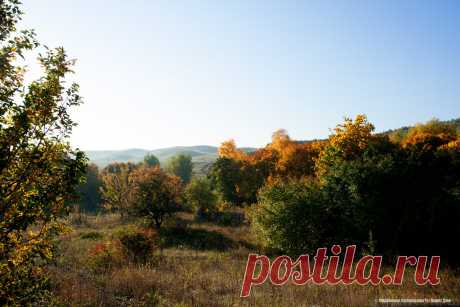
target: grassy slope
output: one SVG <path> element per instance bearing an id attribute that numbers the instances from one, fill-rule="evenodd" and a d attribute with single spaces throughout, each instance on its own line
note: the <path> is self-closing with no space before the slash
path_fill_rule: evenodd
<path id="1" fill-rule="evenodd" d="M 459 298 L 460 277 L 448 271 L 441 272 L 441 285 L 419 287 L 414 285 L 411 275 L 406 276 L 404 286 L 312 286 L 296 286 L 288 285 L 277 287 L 267 284 L 253 288 L 252 297 L 242 300 L 239 296 L 248 252 L 260 252 L 251 244 L 252 240 L 247 224 L 234 227 L 224 227 L 209 223 L 196 223 L 190 214 L 182 213 L 180 224 L 188 223 L 185 236 L 174 235 L 163 240 L 169 242 L 162 252 L 158 248 L 146 263 L 135 263 L 108 258 L 104 266 L 94 264 L 94 260 L 89 251 L 102 242 L 113 242 L 116 233 L 122 229 L 137 227 L 134 222 L 122 222 L 117 215 L 84 216 L 81 226 L 75 226 L 73 232 L 63 237 L 60 243 L 60 256 L 56 264 L 50 268 L 57 300 L 63 305 L 96 306 L 233 306 L 307 306 L 311 305 L 332 306 L 371 306 L 376 298 Z"/>

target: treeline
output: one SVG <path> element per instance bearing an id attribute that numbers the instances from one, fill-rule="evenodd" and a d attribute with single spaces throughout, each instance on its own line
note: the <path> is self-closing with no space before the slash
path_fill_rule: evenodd
<path id="1" fill-rule="evenodd" d="M 132 216 L 143 218 L 149 225 L 159 230 L 165 220 L 180 211 L 194 212 L 197 219 L 212 221 L 221 218 L 224 224 L 232 224 L 227 215 L 223 212 L 224 206 L 218 206 L 222 203 L 221 198 L 212 185 L 211 180 L 204 176 L 193 175 L 193 164 L 191 155 L 179 154 L 169 159 L 164 167 L 160 166 L 159 160 L 153 155 L 149 153 L 141 163 L 112 163 L 100 170 L 95 164 L 89 164 L 86 169 L 85 180 L 77 188 L 79 196 L 77 201 L 70 202 L 70 206 L 74 211 L 92 213 L 106 212 L 119 213 L 122 218 Z"/>
<path id="2" fill-rule="evenodd" d="M 191 157 L 177 156 L 162 171 L 154 157 L 148 157 L 140 164 L 111 164 L 98 173 L 94 165 L 88 168 L 87 183 L 79 188 L 83 195 L 92 195 L 91 211 L 100 203 L 104 209 L 123 213 L 144 212 L 140 215 L 153 217 L 155 213 L 139 210 L 146 202 L 152 208 L 159 206 L 166 216 L 178 210 L 194 210 L 197 217 L 211 219 L 224 208 L 235 206 L 245 207 L 254 233 L 261 247 L 294 255 L 313 251 L 322 246 L 356 244 L 362 253 L 374 253 L 386 255 L 386 260 L 401 254 L 428 255 L 441 255 L 445 262 L 458 263 L 460 257 L 453 239 L 460 235 L 460 140 L 456 125 L 435 120 L 411 128 L 403 134 L 398 131 L 385 134 L 374 134 L 374 126 L 361 114 L 337 126 L 328 140 L 307 142 L 292 140 L 285 130 L 276 131 L 268 145 L 253 152 L 246 152 L 237 148 L 233 140 L 225 142 L 219 148 L 219 156 L 205 177 L 191 178 Z M 150 180 L 142 195 L 149 195 L 143 201 L 135 197 L 143 180 Z M 158 200 L 168 198 L 172 200 L 163 207 Z M 168 189 L 169 197 L 151 191 L 163 191 Z"/>
<path id="3" fill-rule="evenodd" d="M 311 252 L 322 246 L 354 244 L 361 248 L 361 252 L 383 254 L 389 259 L 397 255 L 441 255 L 445 262 L 458 263 L 460 258 L 455 240 L 460 234 L 460 137 L 454 125 L 433 120 L 416 126 L 403 135 L 396 133 L 385 135 L 374 133 L 374 126 L 361 114 L 355 120 L 347 119 L 335 128 L 333 134 L 325 141 L 302 144 L 290 139 L 286 132 L 281 130 L 274 133 L 272 143 L 252 153 L 247 154 L 237 149 L 233 141 L 224 142 L 219 151 L 220 156 L 214 165 L 210 174 L 213 183 L 223 200 L 238 205 L 252 205 L 250 211 L 252 228 L 263 246 L 291 254 Z"/>
<path id="4" fill-rule="evenodd" d="M 94 164 L 89 164 L 86 169 L 85 180 L 78 188 L 79 197 L 78 201 L 72 203 L 75 210 L 87 212 L 97 212 L 102 211 L 119 213 L 123 216 L 131 214 L 143 216 L 149 216 L 153 225 L 159 229 L 165 217 L 179 210 L 182 203 L 183 189 L 191 180 L 193 165 L 191 156 L 180 154 L 169 159 L 164 170 L 160 165 L 159 159 L 152 154 L 147 154 L 141 163 L 113 163 L 108 165 L 101 170 Z"/>

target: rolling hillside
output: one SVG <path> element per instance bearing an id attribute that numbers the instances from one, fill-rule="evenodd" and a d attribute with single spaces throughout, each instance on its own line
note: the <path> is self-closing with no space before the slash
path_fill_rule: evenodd
<path id="1" fill-rule="evenodd" d="M 100 167 L 103 167 L 112 162 L 132 162 L 136 163 L 142 161 L 145 155 L 151 153 L 158 157 L 161 163 L 163 163 L 173 156 L 179 154 L 187 154 L 191 156 L 194 161 L 199 162 L 206 161 L 210 162 L 214 161 L 217 156 L 217 147 L 207 146 L 191 146 L 187 147 L 183 146 L 176 146 L 178 147 L 173 147 L 153 150 L 137 149 L 118 150 L 88 151 L 86 152 L 91 162 L 96 164 Z"/>
<path id="2" fill-rule="evenodd" d="M 96 164 L 100 167 L 103 167 L 113 162 L 132 162 L 136 163 L 142 161 L 142 160 L 146 154 L 151 153 L 158 157 L 160 163 L 164 163 L 173 156 L 179 154 L 187 154 L 191 156 L 194 163 L 195 163 L 195 172 L 203 172 L 217 157 L 217 147 L 205 145 L 199 145 L 195 146 L 178 146 L 152 150 L 138 149 L 116 150 L 88 151 L 86 152 L 91 162 Z M 404 134 L 413 126 L 407 126 L 396 129 L 385 131 L 380 133 L 387 134 L 398 132 Z M 456 119 L 448 120 L 443 122 L 454 125 L 460 132 L 460 118 Z M 247 152 L 253 151 L 257 148 L 240 148 Z M 298 142 L 310 142 L 313 140 L 304 140 Z"/>
<path id="3" fill-rule="evenodd" d="M 150 153 L 155 155 L 160 161 L 163 164 L 170 158 L 178 154 L 186 154 L 191 156 L 195 167 L 195 172 L 200 173 L 204 173 L 211 163 L 217 159 L 217 147 L 204 145 L 200 145 L 196 146 L 179 146 L 152 150 L 138 149 L 116 150 L 88 151 L 86 152 L 91 162 L 102 168 L 113 162 L 132 162 L 136 163 L 142 161 L 145 155 Z M 245 151 L 249 152 L 255 150 L 255 148 L 241 148 Z"/>

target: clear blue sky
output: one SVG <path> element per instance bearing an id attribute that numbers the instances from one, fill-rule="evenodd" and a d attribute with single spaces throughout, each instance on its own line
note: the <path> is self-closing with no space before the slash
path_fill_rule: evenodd
<path id="1" fill-rule="evenodd" d="M 324 138 L 334 126 L 347 116 L 365 113 L 380 131 L 427 120 L 431 118 L 450 119 L 460 116 L 460 1 L 204 1 L 161 1 L 43 0 L 39 1 L 25 0 L 23 26 L 36 28 L 41 41 L 50 46 L 65 46 L 70 56 L 78 59 L 76 78 L 80 84 L 85 103 L 74 115 L 79 124 L 72 139 L 73 144 L 83 149 L 159 148 L 176 145 L 218 144 L 233 137 L 239 146 L 261 146 L 270 141 L 271 132 L 284 127 L 294 139 Z"/>

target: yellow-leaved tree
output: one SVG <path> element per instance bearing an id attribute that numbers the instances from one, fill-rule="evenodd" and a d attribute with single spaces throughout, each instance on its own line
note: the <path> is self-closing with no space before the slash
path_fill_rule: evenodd
<path id="1" fill-rule="evenodd" d="M 17 31 L 16 26 L 21 17 L 20 2 L 16 0 L 0 1 L 0 305 L 12 305 L 23 306 L 33 304 L 45 304 L 47 281 L 44 274 L 44 266 L 53 256 L 53 248 L 52 239 L 65 229 L 61 218 L 66 212 L 65 203 L 71 200 L 85 170 L 86 159 L 82 151 L 71 149 L 68 140 L 74 124 L 69 115 L 69 109 L 81 103 L 77 84 L 66 86 L 64 82 L 65 78 L 71 71 L 74 61 L 70 60 L 62 48 L 52 50 L 45 48 L 43 53 L 38 58 L 43 70 L 43 76 L 27 85 L 24 81 L 26 69 L 18 64 L 18 58 L 22 58 L 30 51 L 40 48 L 33 31 Z"/>

